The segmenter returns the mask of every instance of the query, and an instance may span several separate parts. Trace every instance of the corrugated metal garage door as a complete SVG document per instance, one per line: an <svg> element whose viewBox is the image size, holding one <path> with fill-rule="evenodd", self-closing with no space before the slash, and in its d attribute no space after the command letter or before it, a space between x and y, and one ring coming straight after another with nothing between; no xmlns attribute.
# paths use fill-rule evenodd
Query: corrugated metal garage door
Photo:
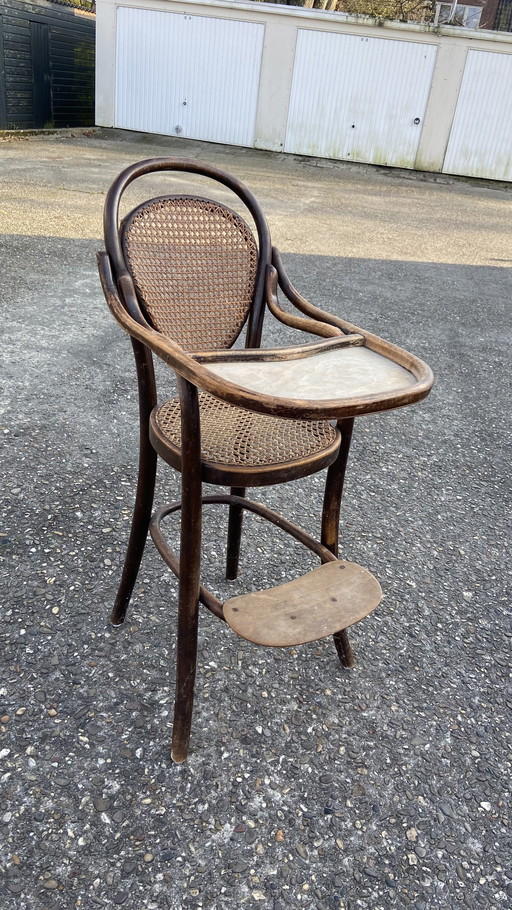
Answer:
<svg viewBox="0 0 512 910"><path fill-rule="evenodd" d="M117 10L116 83L115 125L123 128L247 146L253 144L264 29L263 25L231 20L122 7Z"/></svg>
<svg viewBox="0 0 512 910"><path fill-rule="evenodd" d="M461 174L491 179L512 180L512 55L469 50L443 169L445 173Z"/></svg>
<svg viewBox="0 0 512 910"><path fill-rule="evenodd" d="M430 87L436 52L436 46L412 42L299 30L285 148L288 152L412 168L414 164Z"/></svg>

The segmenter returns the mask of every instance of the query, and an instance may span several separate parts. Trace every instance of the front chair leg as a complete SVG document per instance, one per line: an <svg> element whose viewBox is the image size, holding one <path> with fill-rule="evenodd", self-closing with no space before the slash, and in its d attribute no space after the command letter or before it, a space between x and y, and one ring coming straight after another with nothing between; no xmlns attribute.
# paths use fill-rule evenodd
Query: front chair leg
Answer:
<svg viewBox="0 0 512 910"><path fill-rule="evenodd" d="M321 541L334 555L338 557L339 524L342 495L354 422L354 418L349 418L338 421L338 427L342 436L339 453L335 462L329 467L327 475L323 506L321 532ZM334 643L342 666L350 668L355 665L355 659L349 641L347 631L343 629L333 635Z"/></svg>
<svg viewBox="0 0 512 910"><path fill-rule="evenodd" d="M178 631L177 642L176 684L171 756L176 763L184 762L188 754L193 708L197 655L202 517L202 501L200 427L197 389L189 382L179 378L181 413L182 459L182 481Z"/></svg>
<svg viewBox="0 0 512 910"><path fill-rule="evenodd" d="M227 549L226 564L226 579L233 580L237 578L238 573L241 537L243 513L243 509L238 505L234 504L230 504L229 509ZM245 496L245 488L239 488L233 487L230 491L232 495L243 497Z"/></svg>
<svg viewBox="0 0 512 910"><path fill-rule="evenodd" d="M171 756L174 762L181 763L186 760L188 753L192 719L197 656L198 626L198 611L199 599L185 573L183 581L180 574L179 595L179 613L177 647L176 681L174 715L171 749ZM184 563L180 560L180 568L185 572Z"/></svg>

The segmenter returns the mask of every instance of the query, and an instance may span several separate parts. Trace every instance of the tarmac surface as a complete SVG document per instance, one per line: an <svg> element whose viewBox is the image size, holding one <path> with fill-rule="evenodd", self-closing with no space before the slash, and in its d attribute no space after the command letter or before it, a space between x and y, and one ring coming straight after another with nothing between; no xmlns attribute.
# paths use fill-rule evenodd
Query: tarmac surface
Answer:
<svg viewBox="0 0 512 910"><path fill-rule="evenodd" d="M2 468L0 702L0 906L8 910L249 908L328 910L390 910L468 907L501 910L512 907L510 859L510 410L511 192L503 186L112 131L102 130L0 141L0 253L2 268L2 366L0 418ZM113 630L108 623L128 532L136 476L137 400L130 344L106 309L95 267L105 190L124 165L156 155L191 156L226 168L246 182L261 202L294 284L313 302L411 350L432 365L437 380L431 395L418 406L356 421L341 524L342 554L374 572L385 590L381 606L351 632L358 666L343 671L330 639L295 649L263 649L239 639L205 610L200 616L200 650L191 751L187 764L173 766L169 757L175 653L176 583L149 543L126 625ZM222 581L225 515L213 510L205 525L205 583L224 594L277 584L314 565L303 550L250 516L246 521L240 577L235 584ZM255 496L313 532L321 510L322 476L256 492ZM179 497L179 479L165 465L159 476L158 504ZM265 343L285 342L285 335L267 330Z"/></svg>

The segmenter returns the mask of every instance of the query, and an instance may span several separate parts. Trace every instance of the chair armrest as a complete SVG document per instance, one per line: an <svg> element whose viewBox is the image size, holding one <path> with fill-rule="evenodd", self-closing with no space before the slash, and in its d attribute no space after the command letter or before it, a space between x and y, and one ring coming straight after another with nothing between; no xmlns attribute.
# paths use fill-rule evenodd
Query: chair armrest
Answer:
<svg viewBox="0 0 512 910"><path fill-rule="evenodd" d="M230 404L260 413L288 417L319 419L323 416L314 404L295 402L251 392L215 374L174 342L154 329L146 322L139 322L128 313L122 301L114 279L109 255L105 251L97 252L98 269L103 290L109 308L116 321L128 334L144 344L157 356L171 367L176 373L197 387ZM119 280L122 287L123 278Z"/></svg>
<svg viewBox="0 0 512 910"><path fill-rule="evenodd" d="M294 288L287 276L283 265L279 251L276 247L272 247L272 263L277 273L277 278L279 286L287 298L293 306L311 319L336 328L338 333L347 334L358 333L365 334L356 326L334 315L322 310L309 302Z"/></svg>
<svg viewBox="0 0 512 910"><path fill-rule="evenodd" d="M325 322L342 330L343 334L362 336L365 347L377 353L394 360L412 373L421 384L433 384L433 375L428 365L404 349L384 339L345 320L328 313L318 308L305 299L292 285L285 272L279 252L276 247L272 247L272 261L278 275L278 283L288 300L300 311L314 319Z"/></svg>
<svg viewBox="0 0 512 910"><path fill-rule="evenodd" d="M329 323L324 319L298 316L283 309L279 303L277 292L279 280L278 271L274 265L267 265L265 288L266 303L271 313L278 321L295 329L324 337L338 337L344 334L341 328ZM295 302L285 290L286 297L293 303ZM309 313L316 308L310 307ZM323 315L322 311L318 311L318 315ZM288 287L293 291L291 286L288 282Z"/></svg>
<svg viewBox="0 0 512 910"><path fill-rule="evenodd" d="M219 374L218 368L208 369L206 355L199 355L200 359L189 354L174 342L151 327L136 320L127 312L114 281L108 253L98 253L98 264L101 280L107 303L116 321L131 335L151 350L181 377L193 385L228 403L254 412L276 416L304 419L336 419L400 407L420 400L428 394L433 382L432 372L428 366L413 355L378 337L359 330L349 338L337 336L307 347L333 348L338 347L366 348L409 372L415 381L395 384L381 392L342 393L340 397L310 398L286 397L246 387L246 378L242 372L244 386ZM265 350L236 352L237 359L245 360L244 353L250 361L266 359ZM285 349L274 357L271 351L269 360L290 360ZM293 348L291 360L301 359L300 349ZM122 275L119 282L122 291L123 281Z"/></svg>

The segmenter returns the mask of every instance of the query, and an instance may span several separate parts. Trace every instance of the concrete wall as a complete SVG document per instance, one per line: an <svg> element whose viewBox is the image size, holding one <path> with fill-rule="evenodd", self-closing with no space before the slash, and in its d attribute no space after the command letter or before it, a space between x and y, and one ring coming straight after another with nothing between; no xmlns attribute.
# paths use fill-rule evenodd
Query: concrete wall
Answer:
<svg viewBox="0 0 512 910"><path fill-rule="evenodd" d="M118 6L153 9L183 14L240 20L264 24L265 32L256 119L254 147L282 152L285 143L298 29L307 29L366 37L418 42L436 46L436 58L430 90L414 165L419 170L442 171L459 98L469 49L512 56L512 34L463 29L452 27L435 27L372 20L338 13L259 3L233 3L216 0L206 3L201 0L123 0L122 4L111 0L97 0L97 47L96 120L98 125L115 126L115 84L116 10ZM486 162L475 175L512 180L512 156L509 164L494 173L492 161ZM512 101L511 87L495 85L495 93L508 93ZM477 111L474 116L481 118L483 112Z"/></svg>

